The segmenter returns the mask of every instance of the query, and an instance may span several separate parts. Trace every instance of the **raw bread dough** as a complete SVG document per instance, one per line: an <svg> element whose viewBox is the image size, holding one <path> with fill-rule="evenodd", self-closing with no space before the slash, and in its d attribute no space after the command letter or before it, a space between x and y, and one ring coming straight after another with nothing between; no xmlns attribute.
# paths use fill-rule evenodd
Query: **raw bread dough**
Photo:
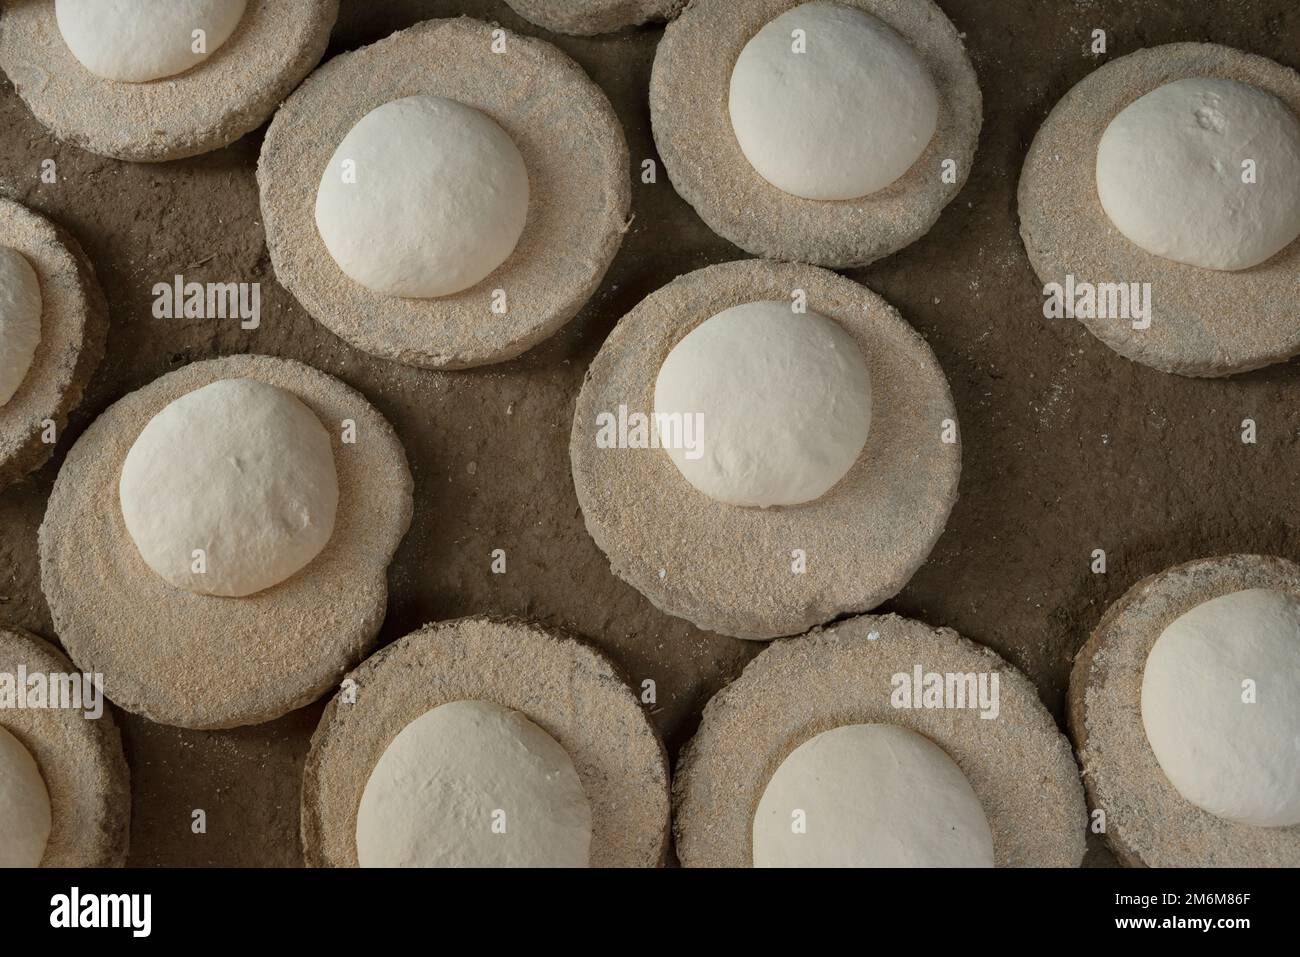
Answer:
<svg viewBox="0 0 1300 957"><path fill-rule="evenodd" d="M522 714L488 701L460 700L434 707L402 729L383 753L366 783L357 813L356 836L358 863L363 867L588 867L592 830L591 808L571 759L561 744Z"/></svg>
<svg viewBox="0 0 1300 957"><path fill-rule="evenodd" d="M863 11L836 3L806 3L770 21L748 42L738 58L731 77L729 106L732 125L744 156L762 177L783 191L811 200L849 200L877 192L901 177L923 153L938 127L939 95L928 68L906 40L884 22ZM806 52L795 52L797 29L806 41Z"/></svg>
<svg viewBox="0 0 1300 957"><path fill-rule="evenodd" d="M147 565L173 586L204 594L242 597L269 588L304 568L322 550L333 532L339 492L330 436L314 413L290 392L251 378L221 379L174 400L148 422L131 447L122 466L119 491L125 526ZM195 548L206 552L206 572L192 572Z"/></svg>
<svg viewBox="0 0 1300 957"><path fill-rule="evenodd" d="M50 799L43 779L35 760L22 744L4 728L0 726L0 869L14 867L37 867L41 863L51 831L52 819Z"/></svg>
<svg viewBox="0 0 1300 957"><path fill-rule="evenodd" d="M799 746L777 767L759 802L753 825L753 862L755 867L991 867L995 864L992 835L980 801L959 766L938 746L917 732L890 724L854 724L826 731ZM801 811L806 831L795 833L795 811Z"/></svg>
<svg viewBox="0 0 1300 957"><path fill-rule="evenodd" d="M1258 826L1288 826L1300 824L1300 599L1272 589L1253 588L1230 593L1198 605L1172 622L1158 637L1146 661L1141 688L1141 713L1145 733L1162 771L1182 796L1205 811L1231 821ZM1243 681L1254 681L1256 701L1243 702Z"/></svg>
<svg viewBox="0 0 1300 957"><path fill-rule="evenodd" d="M1096 161L1097 192L1102 206L1119 232L1148 252L1178 262L1218 270L1244 270L1266 261L1300 236L1300 119L1273 94L1234 80L1198 76L1168 83L1137 99L1114 117L1099 142ZM1244 162L1253 161L1255 182L1243 182Z"/></svg>
<svg viewBox="0 0 1300 957"><path fill-rule="evenodd" d="M41 338L42 297L38 278L32 267L20 252L10 247L0 245L0 406L4 406L13 396L27 376Z"/></svg>
<svg viewBox="0 0 1300 957"><path fill-rule="evenodd" d="M328 163L317 192L315 219L322 241L341 270L352 279L377 293L406 298L431 298L460 292L477 284L504 263L514 249L524 229L529 203L529 177L522 157L509 135L485 113L448 98L420 95L391 101L368 112L345 136ZM351 169L355 169L355 182L346 181Z"/></svg>
<svg viewBox="0 0 1300 957"><path fill-rule="evenodd" d="M56 0L55 8L58 27L69 49L88 71L106 79L128 82L144 82L180 74L207 59L231 36L244 13L246 0ZM204 31L202 52L196 52L196 30Z"/></svg>
<svg viewBox="0 0 1300 957"><path fill-rule="evenodd" d="M815 312L795 313L790 303L760 301L731 307L700 324L679 341L661 365L655 385L656 426L667 415L686 417L699 413L703 441L694 452L682 441L664 442L675 465L691 485L713 499L730 504L766 507L804 503L822 496L850 470L865 445L871 418L871 382L867 365L855 338L837 322Z"/></svg>

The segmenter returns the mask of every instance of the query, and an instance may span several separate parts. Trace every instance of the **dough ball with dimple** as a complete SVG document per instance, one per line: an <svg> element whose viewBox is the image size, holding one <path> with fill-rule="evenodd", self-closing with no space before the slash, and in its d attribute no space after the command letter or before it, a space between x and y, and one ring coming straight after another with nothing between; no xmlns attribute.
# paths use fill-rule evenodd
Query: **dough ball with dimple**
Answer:
<svg viewBox="0 0 1300 957"><path fill-rule="evenodd" d="M4 405L12 398L27 376L41 338L42 295L38 278L32 267L21 253L10 247L0 246L0 406Z"/></svg>
<svg viewBox="0 0 1300 957"><path fill-rule="evenodd" d="M340 142L320 179L315 208L316 225L329 254L348 277L377 293L404 298L429 298L450 295L472 287L490 275L510 257L524 229L529 203L529 182L524 160L508 133L484 113L458 102L437 96L414 96L388 102L366 114Z"/></svg>
<svg viewBox="0 0 1300 957"><path fill-rule="evenodd" d="M729 105L731 122L742 152L761 177L787 193L811 200L845 200L859 198L885 188L904 174L923 153L938 127L939 95L927 66L903 37L879 19L860 10L836 4L819 2L800 5L766 24L744 47L732 71Z"/></svg>
<svg viewBox="0 0 1300 957"><path fill-rule="evenodd" d="M1097 193L1108 218L1123 235L1146 251L1174 261L1216 270L1243 270L1265 261L1300 237L1300 120L1277 96L1244 83L1201 76L1168 83L1135 100L1112 120L1100 140L1096 160Z"/></svg>
<svg viewBox="0 0 1300 957"><path fill-rule="evenodd" d="M215 381L170 403L145 426L124 459L119 488L122 512L128 532L148 566L173 586L208 595L246 596L276 585L308 565L323 550L333 531L339 492L330 436L316 415L290 392L253 379L240 378Z"/></svg>
<svg viewBox="0 0 1300 957"><path fill-rule="evenodd" d="M1186 800L1214 815L1247 825L1284 827L1300 824L1300 598L1270 589L1246 589L1199 604L1169 624L1152 647L1145 664L1141 692L1141 714L1146 736L1164 774Z"/></svg>
<svg viewBox="0 0 1300 957"><path fill-rule="evenodd" d="M662 445L688 483L709 497L727 504L764 507L804 503L821 497L851 469L865 445L871 421L871 391L869 370L856 339L835 321L814 312L795 312L790 303L764 301L734 306L703 322L676 344L662 364L654 387L655 421Z"/></svg>
<svg viewBox="0 0 1300 957"><path fill-rule="evenodd" d="M105 79L128 82L143 82L177 75L206 60L231 36L245 11L245 0L56 0L55 9L58 27L69 49L87 70Z"/></svg>
<svg viewBox="0 0 1300 957"><path fill-rule="evenodd" d="M753 822L753 862L756 867L993 867L994 859L992 835L982 806L962 771L940 747L916 732L886 723L842 726L820 734L796 748L777 768L761 797Z"/></svg>
<svg viewBox="0 0 1300 957"><path fill-rule="evenodd" d="M592 824L591 809L570 756L556 740L520 713L487 701L464 700L440 705L417 718L400 731L381 756L365 785L357 814L356 837L358 861L362 867L586 867L589 863Z"/></svg>
<svg viewBox="0 0 1300 957"><path fill-rule="evenodd" d="M48 792L35 760L22 744L4 728L0 726L0 868L40 866L51 831L52 815Z"/></svg>

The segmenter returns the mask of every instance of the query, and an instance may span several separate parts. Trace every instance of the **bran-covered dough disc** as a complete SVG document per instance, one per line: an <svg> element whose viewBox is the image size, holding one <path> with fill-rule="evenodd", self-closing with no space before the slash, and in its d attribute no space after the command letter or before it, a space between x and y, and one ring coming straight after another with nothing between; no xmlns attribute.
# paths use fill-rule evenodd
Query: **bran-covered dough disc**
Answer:
<svg viewBox="0 0 1300 957"><path fill-rule="evenodd" d="M1215 44L1177 43L1145 49L1107 63L1076 84L1052 110L1035 137L1026 158L1018 188L1020 230L1032 267L1042 282L1065 285L1070 275L1076 283L1150 283L1151 313L1149 328L1133 328L1143 319L1079 317L1091 333L1120 355L1158 370L1190 376L1223 376L1261 367L1300 354L1300 240L1293 243L1260 265L1240 271L1220 271L1179 263L1148 252L1125 237L1109 219L1097 194L1096 166L1099 141L1112 120L1135 100L1166 84L1189 77L1219 77L1248 84L1275 95L1300 117L1300 74L1268 59Z"/></svg>
<svg viewBox="0 0 1300 957"><path fill-rule="evenodd" d="M686 4L686 0L507 0L508 4L523 18L554 32L577 35L592 35L606 33L655 21L670 20Z"/></svg>
<svg viewBox="0 0 1300 957"><path fill-rule="evenodd" d="M358 806L371 772L389 744L410 722L442 704L462 700L488 701L519 712L560 743L572 760L591 808L592 831L590 859L591 867L657 867L665 860L669 826L669 777L665 750L635 693L602 652L565 634L517 619L474 617L428 625L379 651L348 676L350 680L328 706L313 737L304 773L301 822L304 853L308 866L357 867L356 832Z"/></svg>
<svg viewBox="0 0 1300 957"><path fill-rule="evenodd" d="M278 112L266 135L257 171L267 244L278 279L319 322L355 347L376 356L427 368L463 368L512 359L551 334L575 315L595 291L621 243L630 210L628 152L622 129L605 95L569 57L547 42L506 33L504 53L493 52L494 26L468 18L426 21L357 51L336 56L310 76ZM329 253L318 232L314 212L318 184L338 144L362 117L388 101L416 95L442 96L482 111L508 133L524 159L529 178L529 203L524 230L512 254L484 280L461 292L431 299L403 299L375 293L347 277Z"/></svg>
<svg viewBox="0 0 1300 957"><path fill-rule="evenodd" d="M751 867L753 817L767 784L784 759L801 744L830 729L853 724L892 724L919 733L934 742L957 764L978 797L992 834L996 867L1077 867L1083 859L1087 824L1083 789L1070 747L1028 679L992 651L947 630L892 615L856 617L800 637L775 642L706 705L700 728L678 758L673 785L675 848L686 867ZM917 665L924 673L998 675L997 718L984 718L979 708L897 708L891 702L895 674L912 676Z"/></svg>
<svg viewBox="0 0 1300 957"><path fill-rule="evenodd" d="M358 393L331 376L295 361L263 356L235 356L191 364L166 375L110 406L73 445L56 480L39 533L42 585L59 638L78 666L105 674L107 695L115 704L164 724L208 730L268 721L321 696L372 648L387 605L387 567L411 520L413 483L403 448L388 422ZM332 440L339 492L333 535L309 565L277 585L242 599L200 594L173 587L146 565L126 527L119 501L119 479L127 453L146 424L170 402L216 380L248 377L288 390L318 416ZM355 423L355 442L344 442L345 420Z"/></svg>
<svg viewBox="0 0 1300 957"><path fill-rule="evenodd" d="M101 716L87 719L84 710L68 708L0 708L0 726L14 736L35 759L49 797L51 809L51 828L41 867L115 867L124 865L128 848L131 797L128 770L119 733L106 701ZM16 676L21 665L28 676L68 676L81 673L55 646L25 632L0 627L0 674Z"/></svg>
<svg viewBox="0 0 1300 957"><path fill-rule="evenodd" d="M643 593L656 607L705 629L736 637L762 640L799 633L841 615L869 610L897 593L926 558L943 530L957 495L960 459L955 410L946 378L925 341L880 297L859 284L816 267L759 261L720 264L684 275L646 298L616 326L587 372L576 406L570 446L573 480L588 532L608 557L613 572ZM872 408L866 446L848 473L823 496L802 505L764 509L723 504L690 485L663 448L599 448L597 416L653 412L656 378L667 354L690 331L724 309L755 301L791 301L795 290L804 290L808 311L834 319L857 340L869 368ZM797 551L801 552L807 570L796 574Z"/></svg>
<svg viewBox="0 0 1300 957"><path fill-rule="evenodd" d="M205 60L180 75L142 83L108 80L91 73L73 56L56 23L54 0L6 0L0 24L0 65L36 118L58 138L95 153L129 161L152 162L177 159L224 147L264 122L284 98L321 59L338 12L338 0L250 0L233 34Z"/></svg>
<svg viewBox="0 0 1300 957"><path fill-rule="evenodd" d="M925 235L965 183L972 165L982 123L982 99L977 79L955 27L931 0L842 0L844 5L857 8L887 23L909 43L930 70L941 101L937 130L922 154L905 174L886 188L857 199L837 201L808 200L786 193L764 180L745 157L733 130L728 107L731 72L743 48L766 23L801 4L802 0L752 0L741 5L727 0L696 0L667 29L656 54L649 90L654 139L673 186L715 232L753 255L839 268L862 266L899 250ZM953 182L944 182L944 161L955 161Z"/></svg>
<svg viewBox="0 0 1300 957"><path fill-rule="evenodd" d="M1300 827L1258 827L1218 817L1188 802L1166 777L1147 738L1140 709L1145 663L1155 642L1173 621L1203 602L1246 589L1271 589L1300 599L1300 567L1279 557L1235 555L1190 561L1151 576L1137 583L1109 608L1074 662L1068 697L1069 725L1083 768L1090 806L1105 812L1107 842L1120 860L1130 866L1177 867L1300 867Z"/></svg>
<svg viewBox="0 0 1300 957"><path fill-rule="evenodd" d="M80 403L84 390L103 356L108 327L108 307L89 260L69 234L40 215L11 200L0 198L0 245L16 249L37 274L41 292L40 340L28 372L14 394L0 409L0 488L43 465L52 453L55 443L48 441L47 423L53 423L55 441L61 434L70 413Z"/></svg>

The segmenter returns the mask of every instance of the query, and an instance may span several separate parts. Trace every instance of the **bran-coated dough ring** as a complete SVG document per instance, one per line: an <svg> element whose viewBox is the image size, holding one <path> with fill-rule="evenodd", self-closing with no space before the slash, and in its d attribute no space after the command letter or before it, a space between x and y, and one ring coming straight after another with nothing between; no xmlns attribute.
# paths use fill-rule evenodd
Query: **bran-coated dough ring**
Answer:
<svg viewBox="0 0 1300 957"><path fill-rule="evenodd" d="M204 61L180 74L144 83L114 82L91 73L74 56L61 35L56 19L54 0L6 0L0 24L0 64L35 117L58 138L95 153L129 161L152 162L178 159L222 148L262 124L285 97L321 59L338 12L338 0L250 0L234 33Z"/></svg>
<svg viewBox="0 0 1300 957"><path fill-rule="evenodd" d="M17 708L0 710L0 725L18 739L36 761L49 795L52 815L50 835L41 867L118 867L124 865L128 848L131 799L128 770L119 733L106 702L102 716L88 720L82 710ZM0 628L0 672L16 676L19 666L25 666L28 675L69 675L79 671L56 647L24 631Z"/></svg>
<svg viewBox="0 0 1300 957"><path fill-rule="evenodd" d="M426 368L465 368L514 358L552 333L574 316L596 290L623 239L630 207L628 153L621 127L605 95L570 58L549 43L504 32L505 53L493 53L494 26L468 18L426 21L357 51L336 56L310 76L278 112L266 135L257 171L267 243L277 278L319 322L355 347L376 356ZM483 111L510 135L527 165L530 190L526 226L511 256L480 283L459 293L431 299L404 299L375 293L346 276L331 256L317 231L314 213L317 188L337 145L362 117L385 102L414 95L443 96ZM506 313L494 310L503 290Z"/></svg>
<svg viewBox="0 0 1300 957"><path fill-rule="evenodd" d="M523 18L553 32L575 35L593 35L607 33L650 22L668 20L675 16L688 0L506 0L510 7Z"/></svg>
<svg viewBox="0 0 1300 957"><path fill-rule="evenodd" d="M665 861L669 828L669 775L665 750L640 701L610 660L595 648L564 633L512 618L474 617L428 625L376 653L348 676L351 682L328 706L314 735L305 767L301 819L304 854L309 867L357 867L356 822L361 795L379 758L395 737L412 721L437 706L459 700L485 700L518 711L554 738L570 756L592 809L591 867L658 867Z"/></svg>
<svg viewBox="0 0 1300 957"><path fill-rule="evenodd" d="M411 520L412 479L403 448L387 421L357 392L333 377L295 361L263 356L236 356L191 364L158 379L110 406L73 445L57 478L40 531L41 582L59 638L80 668L105 674L107 696L118 706L164 724L203 729L226 728L270 720L321 697L372 648L387 607L387 567ZM202 595L171 586L145 564L125 526L117 489L124 459L144 426L171 401L217 380L243 376L284 388L315 412L332 440L340 492L333 535L322 551L304 569L269 589L241 598ZM343 421L355 421L355 443L343 443Z"/></svg>
<svg viewBox="0 0 1300 957"><path fill-rule="evenodd" d="M1273 61L1224 46L1199 43L1177 43L1145 49L1107 63L1076 84L1053 109L1035 137L1026 158L1018 189L1020 230L1033 269L1043 283L1066 283L1067 274L1087 283L1151 283L1151 327L1135 330L1132 318L1079 318L1090 332L1118 354L1158 370L1190 376L1225 376L1282 361L1300 352L1300 239L1253 269L1223 272L1180 263L1147 252L1120 233L1101 206L1095 181L1098 143L1112 119L1135 100L1170 82L1191 77L1217 77L1239 81L1274 94L1300 117L1300 74Z"/></svg>
<svg viewBox="0 0 1300 957"><path fill-rule="evenodd" d="M895 252L924 236L965 183L972 165L982 123L982 99L977 79L955 27L931 0L838 0L880 18L907 40L929 69L940 97L939 123L930 144L907 172L888 187L855 200L813 201L785 193L762 178L743 154L732 127L728 106L731 72L744 46L768 21L801 4L802 0L753 0L739 5L729 0L696 0L667 29L656 54L649 91L654 139L673 186L715 232L755 256L844 268L864 265ZM956 163L954 183L944 183L942 163L950 158Z"/></svg>
<svg viewBox="0 0 1300 957"><path fill-rule="evenodd" d="M1086 815L1083 789L1068 742L1040 701L1034 685L995 653L952 632L891 615L856 617L805 636L773 643L707 704L700 728L679 757L673 783L675 848L686 867L752 867L752 823L759 799L778 766L798 746L818 734L847 724L888 723L920 733L941 747L964 773L984 809L993 837L996 867L1077 867L1085 853ZM911 672L919 664L925 672L998 673L998 717L986 720L977 709L902 709L891 706L892 675Z"/></svg>
<svg viewBox="0 0 1300 957"><path fill-rule="evenodd" d="M1278 590L1300 599L1300 567L1279 557L1233 555L1187 562L1151 576L1137 583L1109 608L1074 662L1068 696L1069 727L1082 763L1090 807L1105 811L1105 839L1116 856L1128 866L1179 867L1300 867L1300 827L1258 827L1221 819L1184 799L1163 772L1148 741L1141 717L1141 690L1146 658L1165 628L1196 605L1239 590L1258 588Z"/></svg>
<svg viewBox="0 0 1300 957"><path fill-rule="evenodd" d="M869 610L897 593L925 560L943 530L956 497L961 464L955 410L946 378L925 341L886 301L861 285L814 266L743 260L686 274L649 296L618 323L588 370L577 402L570 445L573 480L588 532L608 557L613 572L643 593L656 607L705 629L741 638L766 639L799 633L844 614ZM659 370L671 349L696 326L732 305L767 300L790 302L795 289L806 292L808 310L838 321L860 344L872 382L872 422L866 445L850 471L824 496L802 505L762 509L730 505L712 499L690 485L663 449L599 448L597 415L654 411L654 389ZM805 552L807 571L792 573L795 549Z"/></svg>
<svg viewBox="0 0 1300 957"><path fill-rule="evenodd" d="M37 273L42 297L41 338L28 373L12 398L0 408L0 488L41 466L51 456L55 443L45 442L47 421L54 424L56 442L103 356L109 321L107 304L89 261L72 236L40 215L11 200L0 198L0 245L17 249Z"/></svg>

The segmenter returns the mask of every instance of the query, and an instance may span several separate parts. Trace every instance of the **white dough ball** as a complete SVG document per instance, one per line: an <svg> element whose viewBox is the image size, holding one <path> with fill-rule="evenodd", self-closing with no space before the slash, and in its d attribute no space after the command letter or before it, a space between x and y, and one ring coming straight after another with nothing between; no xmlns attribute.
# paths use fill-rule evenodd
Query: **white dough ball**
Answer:
<svg viewBox="0 0 1300 957"><path fill-rule="evenodd" d="M871 421L871 390L869 370L856 339L835 321L814 312L795 313L789 303L766 301L733 306L703 322L676 344L661 366L654 389L655 423L682 422L681 430L660 428L662 444L685 479L703 494L727 504L764 507L804 503L824 495L852 468L866 443ZM687 417L696 417L700 425L694 451L688 442Z"/></svg>
<svg viewBox="0 0 1300 957"><path fill-rule="evenodd" d="M1176 790L1189 802L1218 817L1248 825L1285 827L1300 824L1300 599L1269 589L1246 589L1199 604L1172 622L1159 636L1146 660L1141 691L1141 714L1145 732L1160 767ZM1243 685L1253 681L1254 702Z"/></svg>
<svg viewBox="0 0 1300 957"><path fill-rule="evenodd" d="M151 419L134 442L123 464L119 488L122 513L128 531L147 565L173 586L208 595L247 596L283 581L310 563L332 537L339 494L330 436L316 415L292 393L254 379L222 379L178 398ZM195 549L203 549L205 570L195 572Z"/></svg>
<svg viewBox="0 0 1300 957"><path fill-rule="evenodd" d="M10 247L0 246L0 406L7 404L26 378L41 338L42 295L38 278L34 270L21 253Z"/></svg>
<svg viewBox="0 0 1300 957"><path fill-rule="evenodd" d="M435 96L412 96L383 104L365 115L349 132L336 149L319 183L315 209L316 224L325 246L342 271L357 283L384 295L407 298L430 298L458 293L481 282L510 257L524 229L529 203L529 179L523 158L509 135L486 114L458 102Z"/></svg>
<svg viewBox="0 0 1300 957"><path fill-rule="evenodd" d="M55 9L58 27L69 49L87 70L105 79L128 82L144 82L180 74L207 59L231 36L245 11L245 0L56 0Z"/></svg>
<svg viewBox="0 0 1300 957"><path fill-rule="evenodd" d="M36 762L23 745L4 728L0 726L0 868L30 868L40 866L51 831L52 815L48 792Z"/></svg>
<svg viewBox="0 0 1300 957"><path fill-rule="evenodd" d="M1116 116L1103 133L1096 157L1097 194L1109 219L1122 234L1145 251L1177 262L1218 270L1244 270L1265 261L1300 237L1300 119L1273 94L1233 80L1202 77L1173 81L1137 99ZM1255 182L1242 181L1249 170Z"/></svg>
<svg viewBox="0 0 1300 957"><path fill-rule="evenodd" d="M940 747L916 732L887 723L842 726L820 734L796 748L777 768L761 797L753 822L753 864L757 867L994 867L993 839L982 806L962 771Z"/></svg>
<svg viewBox="0 0 1300 957"><path fill-rule="evenodd" d="M408 724L387 747L368 779L358 808L356 834L358 858L361 867L588 867L592 832L591 809L571 759L560 743L520 713L490 702L466 700L439 705Z"/></svg>
<svg viewBox="0 0 1300 957"><path fill-rule="evenodd" d="M878 18L855 8L829 3L804 3L769 22L745 45L732 71L729 105L731 122L742 152L759 175L784 192L814 200L854 200L882 189L901 177L923 153L937 129L940 98L927 66L904 38Z"/></svg>

